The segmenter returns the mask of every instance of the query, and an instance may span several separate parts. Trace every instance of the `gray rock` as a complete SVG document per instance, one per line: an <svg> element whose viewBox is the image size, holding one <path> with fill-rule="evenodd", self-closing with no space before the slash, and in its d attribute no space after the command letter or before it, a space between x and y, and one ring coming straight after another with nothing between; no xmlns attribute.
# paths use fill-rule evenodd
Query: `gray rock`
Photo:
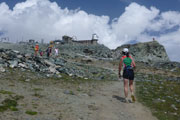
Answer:
<svg viewBox="0 0 180 120"><path fill-rule="evenodd" d="M59 58L57 58L54 63L54 64L62 66L66 66L65 65L67 61L63 59Z"/></svg>
<svg viewBox="0 0 180 120"><path fill-rule="evenodd" d="M75 95L73 91L66 90L62 93L66 94Z"/></svg>
<svg viewBox="0 0 180 120"><path fill-rule="evenodd" d="M13 50L14 53L19 54L20 52L16 50Z"/></svg>
<svg viewBox="0 0 180 120"><path fill-rule="evenodd" d="M18 60L19 59L24 57L21 55L17 55Z"/></svg>
<svg viewBox="0 0 180 120"><path fill-rule="evenodd" d="M59 72L57 71L55 67L51 66L50 65L49 70L50 72L55 74L59 74Z"/></svg>
<svg viewBox="0 0 180 120"><path fill-rule="evenodd" d="M47 77L52 77L54 75L50 74L46 74Z"/></svg>
<svg viewBox="0 0 180 120"><path fill-rule="evenodd" d="M62 77L60 74L56 76L59 78L63 78Z"/></svg>
<svg viewBox="0 0 180 120"><path fill-rule="evenodd" d="M22 68L28 68L28 66L26 64L20 63L17 65Z"/></svg>
<svg viewBox="0 0 180 120"><path fill-rule="evenodd" d="M30 53L26 53L25 56L27 58L31 58L31 54Z"/></svg>
<svg viewBox="0 0 180 120"><path fill-rule="evenodd" d="M0 72L5 72L6 71L1 65L0 68Z"/></svg>
<svg viewBox="0 0 180 120"><path fill-rule="evenodd" d="M9 66L10 68L14 68L18 66L18 61L14 60L16 61L7 61L9 62Z"/></svg>
<svg viewBox="0 0 180 120"><path fill-rule="evenodd" d="M0 64L4 64L6 61L0 57Z"/></svg>
<svg viewBox="0 0 180 120"><path fill-rule="evenodd" d="M53 63L47 60L44 60L44 63L48 66L54 67L57 66Z"/></svg>
<svg viewBox="0 0 180 120"><path fill-rule="evenodd" d="M171 106L174 110L178 110L178 109L173 103Z"/></svg>
<svg viewBox="0 0 180 120"><path fill-rule="evenodd" d="M28 82L31 80L29 79L24 80L27 82Z"/></svg>

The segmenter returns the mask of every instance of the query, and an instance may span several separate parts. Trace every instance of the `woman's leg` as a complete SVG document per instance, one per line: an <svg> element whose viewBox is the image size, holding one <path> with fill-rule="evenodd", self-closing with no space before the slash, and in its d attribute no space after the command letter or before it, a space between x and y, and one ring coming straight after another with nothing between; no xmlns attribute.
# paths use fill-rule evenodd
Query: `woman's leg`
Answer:
<svg viewBox="0 0 180 120"><path fill-rule="evenodd" d="M131 94L132 96L134 91L133 86L133 80L129 80L129 86Z"/></svg>
<svg viewBox="0 0 180 120"><path fill-rule="evenodd" d="M128 79L125 79L124 77L124 90L125 98L129 97L128 96Z"/></svg>
<svg viewBox="0 0 180 120"><path fill-rule="evenodd" d="M133 80L131 80L130 79L129 84L131 95L132 101L135 102L136 100L134 94L133 84Z"/></svg>

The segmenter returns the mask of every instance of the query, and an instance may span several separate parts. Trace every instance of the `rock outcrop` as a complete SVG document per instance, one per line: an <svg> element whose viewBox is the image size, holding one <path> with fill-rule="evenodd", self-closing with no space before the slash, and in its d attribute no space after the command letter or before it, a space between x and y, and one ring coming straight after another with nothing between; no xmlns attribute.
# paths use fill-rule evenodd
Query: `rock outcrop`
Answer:
<svg viewBox="0 0 180 120"><path fill-rule="evenodd" d="M98 67L80 63L75 62L71 62L66 59L61 58L57 58L53 57L49 58L45 57L46 56L41 57L25 54L18 51L13 50L9 49L5 49L1 48L0 51L0 72L6 72L6 68L11 68L13 69L18 68L24 71L25 70L30 70L35 72L41 73L46 76L52 76L52 75L57 77L61 74L60 73L66 74L73 77L77 77L89 79L100 80L106 79L111 80L117 80L117 76L112 70Z"/></svg>
<svg viewBox="0 0 180 120"><path fill-rule="evenodd" d="M114 55L113 55L115 59L119 59L121 57L123 48L128 48L130 52L130 53L134 58L136 61L145 62L166 62L170 61L167 54L165 49L163 45L159 44L158 42L154 40L154 41L144 43L140 43L134 44L133 45L129 44L123 45L114 50Z"/></svg>
<svg viewBox="0 0 180 120"><path fill-rule="evenodd" d="M62 51L60 52L67 53L72 56L79 54L87 56L91 56L91 57L99 59L104 58L110 58L114 57L112 55L112 51L110 49L103 45L80 45L76 44L78 45L72 45L69 44L65 45L61 45L60 44L59 49Z"/></svg>

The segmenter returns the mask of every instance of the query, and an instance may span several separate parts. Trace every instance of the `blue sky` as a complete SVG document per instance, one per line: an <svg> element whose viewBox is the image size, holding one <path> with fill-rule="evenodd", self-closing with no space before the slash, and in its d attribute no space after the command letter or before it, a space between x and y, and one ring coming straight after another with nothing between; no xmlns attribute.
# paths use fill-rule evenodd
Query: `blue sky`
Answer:
<svg viewBox="0 0 180 120"><path fill-rule="evenodd" d="M96 33L99 37L98 42L112 49L124 44L138 42L145 42L152 41L152 38L154 38L161 44L165 47L169 56L172 61L180 61L180 52L173 52L175 51L179 51L180 45L180 0L0 0L0 37L7 37L13 42L24 40L32 39L39 40L44 39L45 42L48 42L56 38L60 40L63 35L75 36L79 40L91 39L92 34Z"/></svg>
<svg viewBox="0 0 180 120"><path fill-rule="evenodd" d="M118 17L124 12L124 8L130 4L131 2L135 2L141 5L143 5L149 8L151 6L153 6L161 10L161 12L172 10L170 11L180 11L180 0L51 0L49 1L56 2L63 8L67 7L70 9L75 9L79 8L87 12L87 13L99 15L106 15L110 16L111 19ZM0 2L6 2L9 6L12 9L16 3L22 2L26 0L0 0Z"/></svg>

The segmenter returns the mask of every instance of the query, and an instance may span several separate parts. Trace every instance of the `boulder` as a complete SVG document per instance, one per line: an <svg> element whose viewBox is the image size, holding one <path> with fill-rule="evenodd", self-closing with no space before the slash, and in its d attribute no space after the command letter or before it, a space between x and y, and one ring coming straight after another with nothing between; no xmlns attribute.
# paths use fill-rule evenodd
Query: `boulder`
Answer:
<svg viewBox="0 0 180 120"><path fill-rule="evenodd" d="M10 68L14 68L18 66L18 61L14 60L15 61L7 61L9 62L9 66Z"/></svg>
<svg viewBox="0 0 180 120"><path fill-rule="evenodd" d="M44 60L44 63L48 66L54 67L57 66L53 63L47 60Z"/></svg>
<svg viewBox="0 0 180 120"><path fill-rule="evenodd" d="M5 72L6 71L1 65L0 68L0 72Z"/></svg>
<svg viewBox="0 0 180 120"><path fill-rule="evenodd" d="M27 58L31 58L31 54L30 53L26 53L25 56Z"/></svg>
<svg viewBox="0 0 180 120"><path fill-rule="evenodd" d="M56 67L50 66L49 69L50 72L54 74L59 74L59 73L56 69Z"/></svg>
<svg viewBox="0 0 180 120"><path fill-rule="evenodd" d="M28 67L25 63L23 64L24 63L19 63L18 66L22 68L28 68Z"/></svg>
<svg viewBox="0 0 180 120"><path fill-rule="evenodd" d="M57 58L54 63L55 64L61 66L65 66L65 65L67 61L63 59L59 58Z"/></svg>

